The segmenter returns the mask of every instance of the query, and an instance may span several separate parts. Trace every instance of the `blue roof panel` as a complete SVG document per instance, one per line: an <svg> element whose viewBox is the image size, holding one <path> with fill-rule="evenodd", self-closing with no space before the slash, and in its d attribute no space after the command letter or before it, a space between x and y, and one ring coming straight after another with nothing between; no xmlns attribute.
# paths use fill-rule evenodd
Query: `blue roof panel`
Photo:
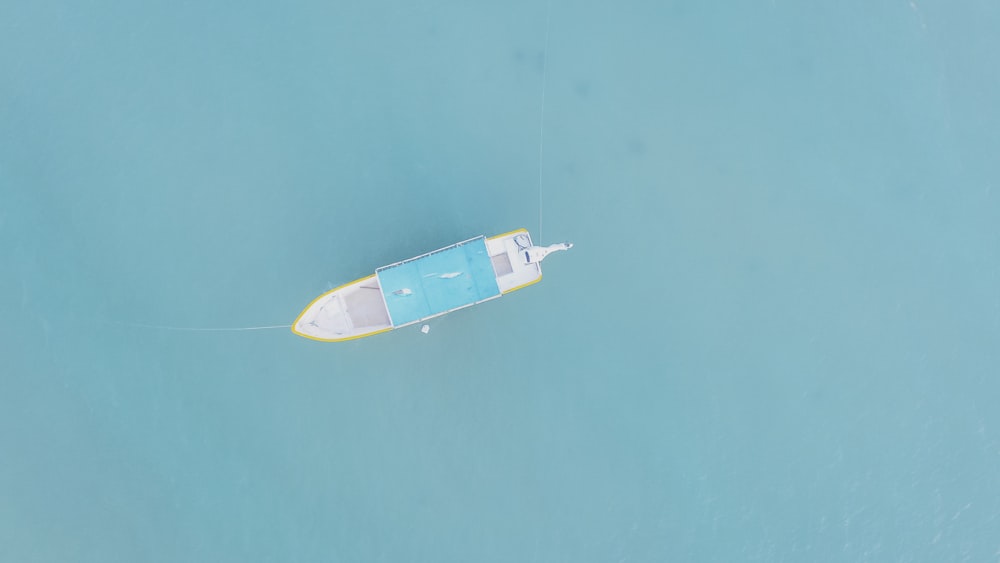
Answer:
<svg viewBox="0 0 1000 563"><path fill-rule="evenodd" d="M482 301L500 294L491 260L487 250L485 237L481 236L419 257L381 268L376 271L393 326L399 326Z"/></svg>

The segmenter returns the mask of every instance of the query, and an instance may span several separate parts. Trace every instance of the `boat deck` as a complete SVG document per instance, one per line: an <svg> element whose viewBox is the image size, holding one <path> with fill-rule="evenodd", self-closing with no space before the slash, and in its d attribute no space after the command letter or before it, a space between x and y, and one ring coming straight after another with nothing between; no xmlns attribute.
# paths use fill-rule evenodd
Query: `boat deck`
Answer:
<svg viewBox="0 0 1000 563"><path fill-rule="evenodd" d="M480 236L433 252L378 269L376 273L393 327L399 327L484 301L501 295L492 263L487 251L485 237Z"/></svg>
<svg viewBox="0 0 1000 563"><path fill-rule="evenodd" d="M496 276L497 283L501 293L508 293L537 282L541 280L542 274L540 264L526 264L521 254L521 250L513 238L518 235L523 234L527 236L530 244L530 236L527 231L523 229L489 238L486 242Z"/></svg>

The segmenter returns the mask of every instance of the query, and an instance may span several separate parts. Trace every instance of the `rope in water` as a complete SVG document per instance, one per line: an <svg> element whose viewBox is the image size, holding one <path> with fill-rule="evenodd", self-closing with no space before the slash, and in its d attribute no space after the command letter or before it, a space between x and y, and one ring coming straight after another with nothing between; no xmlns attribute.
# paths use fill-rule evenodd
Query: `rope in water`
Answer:
<svg viewBox="0 0 1000 563"><path fill-rule="evenodd" d="M180 331L209 332L246 331L277 329L290 328L292 325L275 325L246 327L226 327L220 328L212 327L208 328L196 327L182 327L162 325L156 325L132 323L117 322L115 324L136 328L142 328L159 330Z"/></svg>
<svg viewBox="0 0 1000 563"><path fill-rule="evenodd" d="M542 72L541 106L540 119L539 146L538 181L538 241L542 241L543 200L542 196L543 172L544 136L545 101L546 97L547 73L547 52L549 41L549 34L551 9L551 0L547 0L546 5L546 14L545 35L542 61L543 65Z"/></svg>

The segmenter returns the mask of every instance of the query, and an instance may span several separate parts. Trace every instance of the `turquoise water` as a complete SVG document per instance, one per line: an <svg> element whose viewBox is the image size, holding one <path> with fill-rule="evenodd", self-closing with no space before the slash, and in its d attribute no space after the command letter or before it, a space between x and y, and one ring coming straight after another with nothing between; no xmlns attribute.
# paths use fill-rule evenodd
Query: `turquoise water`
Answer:
<svg viewBox="0 0 1000 563"><path fill-rule="evenodd" d="M12 1L0 7L0 558L23 562L326 561L990 561L1000 551L1000 227L1000 66L1000 8L973 0L815 3L591 2L531 2L217 3ZM571 239L577 246L546 261L543 283L437 320L425 336L416 327L350 343L321 345L281 330L238 332L163 331L135 326L234 327L287 324L319 293L387 264L470 237L523 227L545 243ZM538 168L544 82L544 152Z"/></svg>

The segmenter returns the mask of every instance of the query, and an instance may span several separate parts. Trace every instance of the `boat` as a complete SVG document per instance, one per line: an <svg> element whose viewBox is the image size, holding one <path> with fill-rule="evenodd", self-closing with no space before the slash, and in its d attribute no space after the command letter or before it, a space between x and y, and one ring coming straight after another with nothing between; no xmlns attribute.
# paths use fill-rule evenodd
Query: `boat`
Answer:
<svg viewBox="0 0 1000 563"><path fill-rule="evenodd" d="M345 341L374 335L422 322L467 307L497 298L540 281L542 277L540 262L549 254L571 248L572 243L560 243L543 247L534 245L526 228L490 237L478 236L425 254L375 269L375 273L330 290L313 300L296 319L291 328L295 334L318 341L331 342ZM421 331L426 333L429 327L425 324Z"/></svg>

